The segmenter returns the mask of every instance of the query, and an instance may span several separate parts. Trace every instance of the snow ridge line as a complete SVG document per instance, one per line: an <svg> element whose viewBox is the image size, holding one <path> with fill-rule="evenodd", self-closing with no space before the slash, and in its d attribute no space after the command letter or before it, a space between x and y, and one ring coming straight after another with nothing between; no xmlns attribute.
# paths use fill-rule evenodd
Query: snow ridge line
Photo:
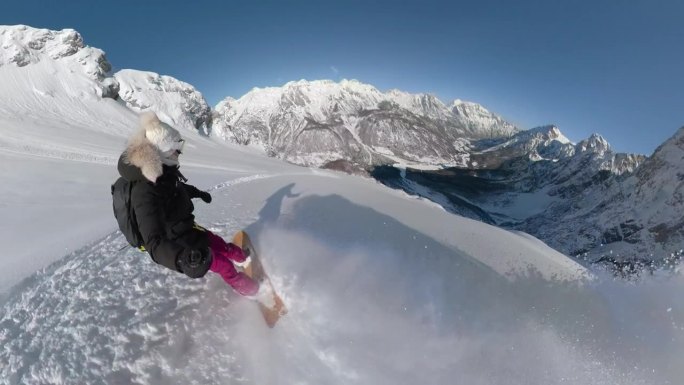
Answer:
<svg viewBox="0 0 684 385"><path fill-rule="evenodd" d="M307 169L303 172L281 173L276 174L268 173L262 173L234 179L218 184L208 189L207 191L219 190L239 184L251 182L256 180L286 176L302 176L302 175L323 177L332 178L337 178L338 176L325 170L315 169Z"/></svg>

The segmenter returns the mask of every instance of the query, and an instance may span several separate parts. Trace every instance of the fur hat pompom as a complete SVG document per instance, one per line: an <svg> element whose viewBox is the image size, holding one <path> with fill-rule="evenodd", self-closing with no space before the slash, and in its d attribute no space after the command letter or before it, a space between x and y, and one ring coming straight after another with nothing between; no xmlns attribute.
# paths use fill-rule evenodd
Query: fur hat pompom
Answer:
<svg viewBox="0 0 684 385"><path fill-rule="evenodd" d="M159 120L158 116L152 111L148 111L140 114L140 127L145 131L145 136L160 152L164 153L172 150L176 148L178 144L177 143L182 140L180 133L175 129L169 125Z"/></svg>

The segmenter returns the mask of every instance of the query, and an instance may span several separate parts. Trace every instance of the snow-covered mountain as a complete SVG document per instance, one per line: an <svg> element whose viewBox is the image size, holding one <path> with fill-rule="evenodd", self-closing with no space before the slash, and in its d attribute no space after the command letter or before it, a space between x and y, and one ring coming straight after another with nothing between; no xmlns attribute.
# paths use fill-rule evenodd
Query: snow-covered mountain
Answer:
<svg viewBox="0 0 684 385"><path fill-rule="evenodd" d="M74 98L87 91L90 99L105 96L117 98L134 111L153 109L167 122L189 131L210 134L242 144L252 144L293 163L353 171L391 164L421 168L425 166L457 166L461 171L445 172L407 172L417 185L403 180L407 173L386 175L374 172L385 183L433 198L454 212L491 223L523 230L539 237L563 252L573 255L582 254L624 237L622 228L642 231L647 225L634 225L636 220L625 219L616 224L604 220L629 210L624 205L600 204L607 193L602 185L614 183L622 187L623 174L633 172L645 157L614 153L606 141L597 134L574 145L554 125L521 131L478 104L456 100L449 107L431 94L414 94L393 90L384 93L372 86L355 81L297 81L278 88L255 89L239 99L225 99L213 112L200 93L191 85L173 78L150 72L123 70L112 75L103 51L85 45L81 36L74 30L54 31L17 26L0 28L3 48L0 63L9 68L23 68L33 71L47 63L54 79L34 83L31 97L49 105L59 83L68 78ZM8 134L1 140L8 149L22 147L20 134ZM655 243L641 236L636 242L641 255ZM615 207L616 214L599 214L596 206ZM471 183L474 176L482 189L451 180L459 177ZM427 194L420 186L438 189ZM562 220L558 218L581 218L582 221ZM52 148L52 153L61 154L65 151ZM6 114L14 113L7 104ZM597 223L593 228L584 223ZM20 106L19 98L12 98Z"/></svg>
<svg viewBox="0 0 684 385"><path fill-rule="evenodd" d="M517 131L516 127L499 116L495 115L479 104L458 99L452 103L451 110L453 114L456 118L463 126L467 127L469 132L476 133L475 137L496 137L507 136Z"/></svg>
<svg viewBox="0 0 684 385"><path fill-rule="evenodd" d="M60 63L71 71L93 80L93 91L100 96L114 98L120 97L128 107L136 111L151 109L158 111L160 116L170 123L178 127L200 131L207 135L210 133L212 111L202 95L193 86L168 76L162 76L156 73L131 70L122 70L112 74L112 67L102 50L84 45L82 36L72 29L57 31L22 26L0 26L0 66L10 66L23 67L45 61Z"/></svg>
<svg viewBox="0 0 684 385"><path fill-rule="evenodd" d="M80 34L72 29L57 31L31 28L23 25L17 26L1 26L0 31L0 42L2 49L0 53L0 66L9 65L15 65L21 67L37 63L44 59L59 60L64 59L78 63L84 66L84 72L99 80L103 79L112 67L106 59L103 51L92 47L86 47Z"/></svg>
<svg viewBox="0 0 684 385"><path fill-rule="evenodd" d="M634 259L644 261L668 259L673 256L681 256L684 245L683 189L684 143L684 128L680 128L675 135L666 141L631 174L620 177L609 176L584 192L584 199L567 208L564 222L567 228L579 230L577 239L568 239L564 237L557 237L558 241L549 243L561 250L573 255L586 253L591 257L609 256L616 259ZM536 218L522 229L546 224L540 218Z"/></svg>
<svg viewBox="0 0 684 385"><path fill-rule="evenodd" d="M199 131L206 135L210 133L212 121L212 110L200 92L191 85L169 76L164 76L151 72L140 71L127 69L119 71L114 75L120 86L119 96L126 104L130 108L136 111L156 110L161 119L177 127Z"/></svg>
<svg viewBox="0 0 684 385"><path fill-rule="evenodd" d="M556 126L550 125L522 131L509 138L493 140L484 140L472 143L469 153L470 158L465 168L474 169L495 169L502 166L511 167L510 163L517 163L518 169L539 168L550 168L554 170L545 173L558 173L560 178L569 179L568 173L574 173L580 171L577 163L582 163L582 171L593 173L604 170L616 175L621 175L627 172L633 172L646 157L634 154L615 153L605 139L598 134L594 134L576 144L569 141ZM538 180L539 188L551 180Z"/></svg>
<svg viewBox="0 0 684 385"><path fill-rule="evenodd" d="M508 137L518 129L477 104L458 102L449 107L431 94L411 94L397 90L382 93L373 86L353 80L333 81L300 81L287 83L282 87L254 89L239 99L227 98L216 106L213 130L218 136L237 143L259 145L270 154L297 164L321 167L336 161L348 162L361 168L400 161L425 164L454 164L460 162L460 141L466 138Z"/></svg>
<svg viewBox="0 0 684 385"><path fill-rule="evenodd" d="M591 260L607 257L617 261L627 260L660 261L680 254L684 246L680 233L681 219L678 213L680 199L678 170L683 164L678 142L681 131L657 150L651 157L613 152L606 140L596 134L576 144L570 143L555 126L547 126L521 132L507 139L491 140L470 143L467 167L433 171L385 167L374 170L373 175L387 185L429 198L455 213L532 234L558 250L569 255L586 257Z"/></svg>
<svg viewBox="0 0 684 385"><path fill-rule="evenodd" d="M604 184L619 184L644 161L645 156L613 152L606 140L596 133L575 145L556 126L545 126L521 131L477 104L458 100L448 107L432 95L414 95L395 90L384 93L367 84L346 80L339 83L330 81L292 82L280 88L255 89L238 100L228 98L217 106L213 132L221 137L241 144L256 144L270 154L297 164L338 169L354 172L355 168L375 169L372 174L384 183L434 200L456 213L534 234L565 253L576 255L596 249L614 237L602 235L612 232L613 224L599 230L601 236L591 235L584 222L601 221L596 209L580 216L578 207L603 207L605 197ZM459 170L392 173L380 167L393 164L417 169L455 167ZM640 240L643 250L654 244ZM576 225L570 218L583 218Z"/></svg>
<svg viewBox="0 0 684 385"><path fill-rule="evenodd" d="M114 97L118 91L118 85L110 78L111 65L107 60L102 50L85 45L81 36L78 32L72 29L66 29L59 31L32 28L24 25L16 26L0 26L0 66L12 66L23 67L43 61L58 61L69 67L70 70L88 77L97 81L98 86L96 90L100 96L109 97Z"/></svg>

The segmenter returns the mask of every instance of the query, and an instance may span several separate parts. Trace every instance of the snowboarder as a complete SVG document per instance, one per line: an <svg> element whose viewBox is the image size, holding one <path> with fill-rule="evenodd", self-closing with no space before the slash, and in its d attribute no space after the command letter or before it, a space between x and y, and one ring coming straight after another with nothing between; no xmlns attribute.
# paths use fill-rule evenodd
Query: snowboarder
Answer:
<svg viewBox="0 0 684 385"><path fill-rule="evenodd" d="M245 261L246 257L241 248L232 243L227 243L219 236L195 223L193 198L199 198L209 204L212 199L210 194L186 183L187 179L179 171L179 156L183 151L184 142L179 132L168 124L161 122L154 112L146 112L140 115L140 128L130 139L127 147L119 159L118 170L121 176L132 184L130 192L130 205L141 236L144 243L144 249L156 263L184 274L191 278L202 278L209 270L221 275L224 280L236 291L243 296L255 296L260 285L242 272L237 271L233 262L241 263Z"/></svg>

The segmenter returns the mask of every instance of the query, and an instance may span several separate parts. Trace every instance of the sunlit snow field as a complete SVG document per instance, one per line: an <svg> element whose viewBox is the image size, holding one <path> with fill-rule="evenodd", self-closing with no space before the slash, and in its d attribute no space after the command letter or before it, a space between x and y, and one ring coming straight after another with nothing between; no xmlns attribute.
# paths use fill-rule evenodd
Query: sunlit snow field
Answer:
<svg viewBox="0 0 684 385"><path fill-rule="evenodd" d="M198 220L212 230L227 237L243 226L250 232L291 312L272 331L265 326L254 304L234 294L216 274L195 282L153 264L146 255L129 248L120 234L112 234L60 259L15 287L4 305L0 336L2 360L8 363L0 372L5 383L191 383L316 383L554 384L676 384L682 373L684 300L680 294L684 287L681 275L626 284L601 275L589 280L554 281L545 279L531 267L519 277L503 275L443 236L460 232L489 239L478 244L484 253L497 246L505 232L447 214L435 207L384 189L372 182L301 170L236 178L211 191L215 199L211 205L198 204ZM524 246L510 247L511 254L549 250L514 234L508 241L520 238ZM401 206L413 207L408 214L387 215ZM406 219L422 211L425 217L412 223Z"/></svg>

